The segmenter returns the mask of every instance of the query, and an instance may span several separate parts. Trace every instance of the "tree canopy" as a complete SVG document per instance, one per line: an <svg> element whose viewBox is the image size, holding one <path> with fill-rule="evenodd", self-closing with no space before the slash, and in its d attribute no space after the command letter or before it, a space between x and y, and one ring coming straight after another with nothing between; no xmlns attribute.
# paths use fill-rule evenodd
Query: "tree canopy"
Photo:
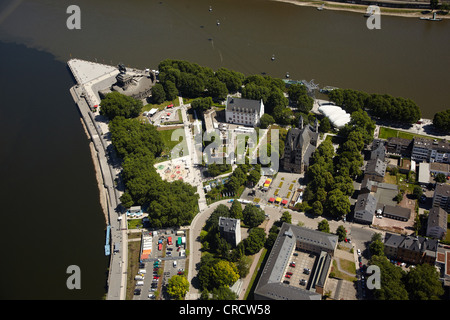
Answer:
<svg viewBox="0 0 450 320"><path fill-rule="evenodd" d="M142 110L143 105L141 101L125 95L118 92L111 92L106 95L104 99L101 100L100 114L106 116L111 120L118 116L126 118L133 118L138 116Z"/></svg>

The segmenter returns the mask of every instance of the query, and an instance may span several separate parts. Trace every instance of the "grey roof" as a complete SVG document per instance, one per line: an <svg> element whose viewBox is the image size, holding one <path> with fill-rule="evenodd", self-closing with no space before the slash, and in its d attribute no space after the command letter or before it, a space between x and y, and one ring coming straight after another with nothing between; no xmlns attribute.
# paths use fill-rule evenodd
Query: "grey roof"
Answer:
<svg viewBox="0 0 450 320"><path fill-rule="evenodd" d="M385 246L398 248L398 247L402 242L404 239L404 237L402 235L394 234L386 232L385 237L384 244Z"/></svg>
<svg viewBox="0 0 450 320"><path fill-rule="evenodd" d="M236 231L239 220L240 219L236 219L225 217L219 217L219 228L224 232L232 232L234 233Z"/></svg>
<svg viewBox="0 0 450 320"><path fill-rule="evenodd" d="M370 153L370 158L371 160L379 158L382 162L383 160L384 162L385 158L386 149L384 141L377 139L373 141L372 149Z"/></svg>
<svg viewBox="0 0 450 320"><path fill-rule="evenodd" d="M375 197L371 194L369 193L364 193L366 194L361 194L359 195L355 204L355 212L365 210L374 214L376 210L377 206L377 201Z"/></svg>
<svg viewBox="0 0 450 320"><path fill-rule="evenodd" d="M433 207L429 212L427 226L429 228L436 227L440 227L445 230L447 229L447 218L448 214L446 211L439 207Z"/></svg>
<svg viewBox="0 0 450 320"><path fill-rule="evenodd" d="M445 183L437 183L436 185L434 194L440 195L445 197L449 197L450 195L450 185Z"/></svg>
<svg viewBox="0 0 450 320"><path fill-rule="evenodd" d="M378 175L384 177L386 170L387 166L385 162L378 158L377 159L369 160L367 163L366 169L365 172L367 174L373 174Z"/></svg>
<svg viewBox="0 0 450 320"><path fill-rule="evenodd" d="M289 262L297 241L309 243L313 243L327 249L335 250L338 240L337 236L285 223L283 223L277 238L273 246L255 290L255 295L263 297L267 299L282 300L321 300L321 295L313 291L307 290L282 283L283 272L286 266ZM323 268L330 268L330 262L326 259ZM319 278L319 282L325 280Z"/></svg>
<svg viewBox="0 0 450 320"><path fill-rule="evenodd" d="M387 214L393 216L409 219L411 215L411 210L406 208L404 208L399 206L385 205L384 207L383 214Z"/></svg>
<svg viewBox="0 0 450 320"><path fill-rule="evenodd" d="M253 113L255 112L259 114L260 113L261 105L261 100L253 100L241 98L232 97L228 97L227 99L226 110L229 111L235 111Z"/></svg>
<svg viewBox="0 0 450 320"><path fill-rule="evenodd" d="M386 233L385 238L384 244L385 246L401 248L417 252L424 252L428 255L435 256L437 250L438 244L438 240L434 239L430 239L419 236L415 237L416 236L409 236Z"/></svg>

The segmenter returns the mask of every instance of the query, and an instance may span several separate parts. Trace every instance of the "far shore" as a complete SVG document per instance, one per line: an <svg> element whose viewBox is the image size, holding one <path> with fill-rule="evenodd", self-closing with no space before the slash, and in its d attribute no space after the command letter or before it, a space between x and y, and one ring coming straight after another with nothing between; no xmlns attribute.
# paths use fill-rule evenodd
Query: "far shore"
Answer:
<svg viewBox="0 0 450 320"><path fill-rule="evenodd" d="M347 11L347 12L366 13L367 5L354 4L329 1L318 1L296 0L272 0L272 1L288 3L295 5L301 6L314 7L319 7L324 5L324 10ZM427 9L419 9L397 8L380 7L381 15L385 15L402 17L415 18L419 19L419 17L432 17L432 13L426 14L422 14L421 12ZM446 15L437 14L435 17L445 19L450 19L450 13Z"/></svg>

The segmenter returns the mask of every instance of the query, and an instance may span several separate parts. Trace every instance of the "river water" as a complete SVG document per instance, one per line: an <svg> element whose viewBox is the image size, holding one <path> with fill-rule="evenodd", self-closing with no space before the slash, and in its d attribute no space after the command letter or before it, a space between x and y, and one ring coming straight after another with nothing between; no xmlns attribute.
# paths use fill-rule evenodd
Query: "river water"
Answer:
<svg viewBox="0 0 450 320"><path fill-rule="evenodd" d="M68 90L74 83L64 63L71 58L81 58L115 65L120 63L141 68L156 68L159 61L168 58L189 60L214 69L225 67L249 74L265 74L283 78L288 71L292 79L313 80L322 87L328 85L412 98L421 108L423 117L432 118L434 113L450 107L450 21L428 22L417 19L381 16L381 30L368 30L361 14L316 9L263 0L136 0L120 1L104 0L71 2L56 0L7 0L0 3L0 90L2 101L0 105L1 191L3 201L1 241L4 245L0 273L0 298L15 299L101 299L104 293L107 261L103 253L105 223L98 199L98 191L87 139L80 123L78 112ZM66 268L73 264L80 266L82 290L67 290L66 285ZM69 30L66 26L68 4L77 4L81 10L81 30Z"/></svg>

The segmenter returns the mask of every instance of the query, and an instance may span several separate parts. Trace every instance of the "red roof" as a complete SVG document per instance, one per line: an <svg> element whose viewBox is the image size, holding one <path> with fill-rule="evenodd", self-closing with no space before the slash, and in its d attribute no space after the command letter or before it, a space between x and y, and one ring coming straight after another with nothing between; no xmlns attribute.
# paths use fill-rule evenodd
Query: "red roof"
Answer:
<svg viewBox="0 0 450 320"><path fill-rule="evenodd" d="M282 204L287 204L288 201L284 199L283 201L282 199Z"/></svg>
<svg viewBox="0 0 450 320"><path fill-rule="evenodd" d="M270 184L272 182L270 180L266 180L264 184Z"/></svg>
<svg viewBox="0 0 450 320"><path fill-rule="evenodd" d="M269 201L270 202L274 202L276 200L274 198L270 198Z"/></svg>

